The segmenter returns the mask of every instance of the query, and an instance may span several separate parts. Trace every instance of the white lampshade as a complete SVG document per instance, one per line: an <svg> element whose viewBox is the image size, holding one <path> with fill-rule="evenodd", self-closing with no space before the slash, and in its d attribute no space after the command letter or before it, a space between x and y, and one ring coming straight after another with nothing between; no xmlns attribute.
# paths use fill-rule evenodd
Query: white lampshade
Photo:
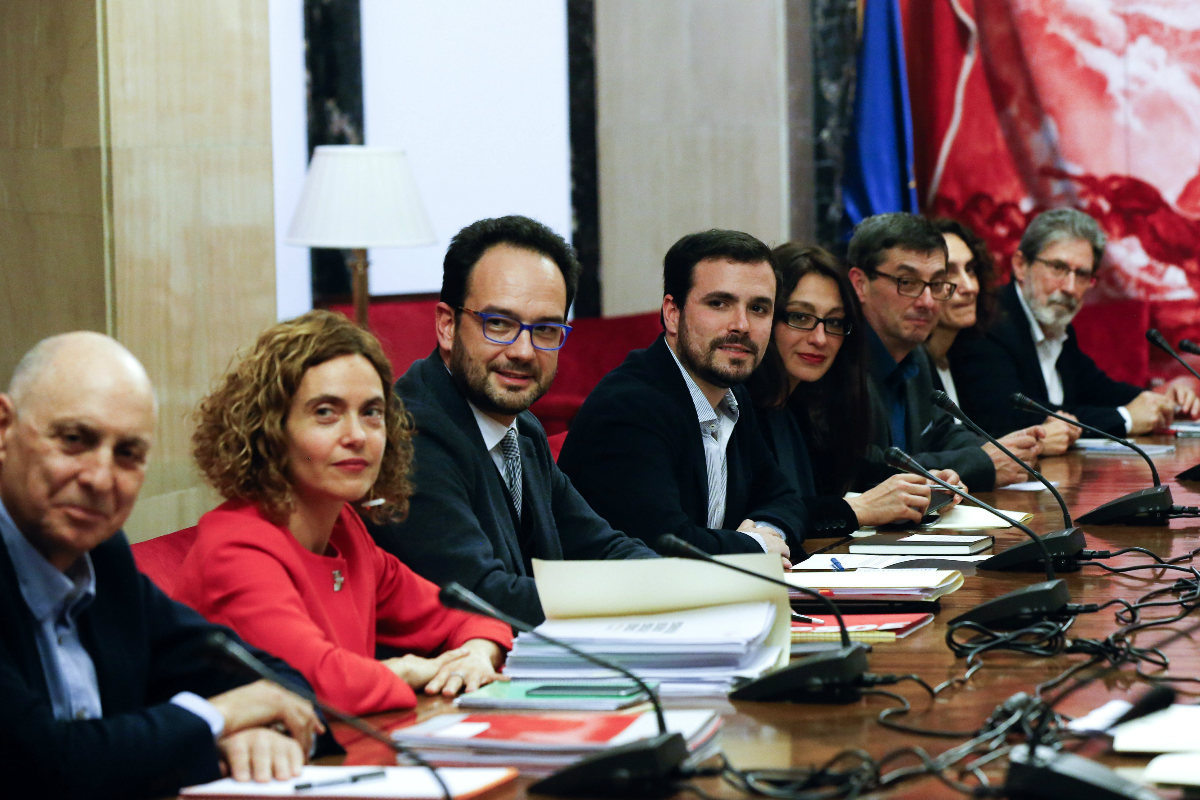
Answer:
<svg viewBox="0 0 1200 800"><path fill-rule="evenodd" d="M398 148L355 145L324 145L315 148L300 200L285 240L289 244L323 248L360 248L417 246L436 242L404 151Z"/></svg>

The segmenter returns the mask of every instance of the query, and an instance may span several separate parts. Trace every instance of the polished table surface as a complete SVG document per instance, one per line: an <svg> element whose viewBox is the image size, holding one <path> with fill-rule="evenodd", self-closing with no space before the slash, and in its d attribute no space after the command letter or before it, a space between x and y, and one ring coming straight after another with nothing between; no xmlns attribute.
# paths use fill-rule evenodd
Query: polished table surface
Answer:
<svg viewBox="0 0 1200 800"><path fill-rule="evenodd" d="M885 697L868 695L849 705L805 705L716 701L715 706L726 715L718 743L732 764L740 768L818 765L847 748L860 748L877 758L903 747L918 746L935 755L958 744L960 740L920 736L888 730L875 720L879 712L898 703ZM998 705L1016 692L1032 692L1035 685L1088 658L1072 653L1043 657L1007 652L985 654L982 666L965 685L945 689L933 702L917 684L907 682L885 688L909 698L914 710L899 720L914 727L976 731ZM869 667L873 673L916 673L932 686L965 673L966 659L955 657L944 641L948 620L986 600L1044 578L1044 572L982 572L967 578L963 588L944 598L933 623L900 641L874 646ZM1129 456L1073 452L1041 463L1045 476L1056 483L1074 517L1124 493L1151 485L1146 464L1131 452ZM1142 546L1167 559L1200 549L1200 519L1178 519L1163 527L1083 526L1089 550L1113 550L1128 546ZM1168 586L1186 574L1155 569L1115 576L1094 565L1061 575L1069 585L1072 603L1101 603L1116 598L1135 600L1154 588ZM1112 698L1128 698L1148 688L1127 666L1067 698L1057 710L1071 716L1080 715ZM979 497L1003 510L1032 512L1031 529L1042 534L1062 527L1059 509L1050 493L997 490ZM1153 457L1164 483L1170 485L1175 505L1200 506L1200 484L1178 484L1173 476L1200 461L1200 439L1178 439L1175 453ZM1191 634L1166 647L1171 675L1200 676L1200 655ZM346 763L392 763L383 747L344 729L338 733L349 751ZM1111 609L1079 616L1068 637L1102 639L1119 626ZM956 797L960 795L929 777L903 783L883 796L892 797ZM373 721L387 728L453 709L442 699L426 699L415 713L378 715ZM721 797L743 796L715 778L697 781L707 791ZM1013 528L996 532L996 551L1027 539ZM494 791L494 798L523 797L530 780L522 776L515 785ZM1138 634L1137 645L1145 647L1167 637L1169 630L1161 627ZM1100 753L1100 759L1111 766L1144 764L1146 759ZM1131 554L1106 561L1115 567L1149 562L1147 555ZM1173 609L1143 611L1142 620L1168 616ZM1003 780L1004 761L988 771L994 780ZM916 764L914 758L899 758L889 768ZM1189 683L1174 684L1183 693L1190 692ZM1177 440L1160 437L1143 440L1167 443ZM812 548L831 543L814 539Z"/></svg>

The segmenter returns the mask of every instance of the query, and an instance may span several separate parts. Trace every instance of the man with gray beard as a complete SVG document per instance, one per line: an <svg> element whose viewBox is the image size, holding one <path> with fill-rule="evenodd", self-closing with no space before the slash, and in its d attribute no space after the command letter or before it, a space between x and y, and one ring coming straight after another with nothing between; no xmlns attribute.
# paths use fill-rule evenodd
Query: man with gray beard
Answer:
<svg viewBox="0 0 1200 800"><path fill-rule="evenodd" d="M1094 285L1107 240L1094 219L1077 209L1062 208L1043 212L1030 223L1013 258L1013 281L1000 291L1001 318L983 336L962 341L949 356L962 408L986 429L998 435L1018 427L1041 422L1035 415L1012 408L1009 397L1016 391L1093 426L1120 436L1142 434L1169 425L1176 415L1195 417L1200 413L1200 401L1190 388L1174 383L1162 394L1109 378L1080 348L1071 322L1081 307L1085 292Z"/></svg>

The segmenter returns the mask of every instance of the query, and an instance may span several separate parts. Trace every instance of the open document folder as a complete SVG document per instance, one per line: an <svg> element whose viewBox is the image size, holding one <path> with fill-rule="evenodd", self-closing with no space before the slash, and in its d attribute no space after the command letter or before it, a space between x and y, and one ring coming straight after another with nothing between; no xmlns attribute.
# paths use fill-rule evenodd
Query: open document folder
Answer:
<svg viewBox="0 0 1200 800"><path fill-rule="evenodd" d="M632 668L641 678L658 682L664 694L724 692L739 679L757 676L788 661L790 626L786 589L703 561L667 558L640 560L554 561L533 560L534 573L547 621L538 629L565 639L591 653L609 658ZM613 677L613 673L546 647L522 632L509 658L505 673L514 678L545 680L593 680ZM784 572L778 555L763 553L719 557L755 572L781 580Z"/></svg>

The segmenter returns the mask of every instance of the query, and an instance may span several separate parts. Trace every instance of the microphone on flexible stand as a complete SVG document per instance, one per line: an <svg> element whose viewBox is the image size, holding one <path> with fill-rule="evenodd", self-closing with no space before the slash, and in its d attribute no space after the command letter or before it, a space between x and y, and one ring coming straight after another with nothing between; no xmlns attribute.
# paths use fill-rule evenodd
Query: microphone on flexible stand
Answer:
<svg viewBox="0 0 1200 800"><path fill-rule="evenodd" d="M544 794L599 797L664 796L674 791L675 782L683 777L679 768L688 755L687 743L681 734L668 732L661 702L656 693L635 673L616 662L586 652L566 642L538 631L531 625L500 610L456 582L451 582L439 590L439 600L445 607L479 613L502 621L514 628L562 648L588 662L625 676L638 686L653 706L659 731L658 735L610 748L582 758L530 786L527 791Z"/></svg>
<svg viewBox="0 0 1200 800"><path fill-rule="evenodd" d="M1179 349L1190 354L1196 355L1200 355L1200 345L1197 344L1189 339L1185 339L1178 342Z"/></svg>
<svg viewBox="0 0 1200 800"><path fill-rule="evenodd" d="M885 453L885 459L888 464L901 470L916 473L983 508L1026 534L1040 551L1046 574L1046 580L1017 590L985 602L949 621L950 625L969 622L996 629L1018 629L1036 620L1061 618L1069 615L1070 592L1064 580L1055 577L1054 560L1045 538L1039 536L1028 527L936 476L899 448L891 447Z"/></svg>
<svg viewBox="0 0 1200 800"><path fill-rule="evenodd" d="M1163 350L1185 367L1195 378L1200 379L1200 374L1177 353L1172 349L1167 341L1158 330L1151 328L1146 333L1146 339ZM1200 463L1181 472L1175 476L1177 480L1200 480ZM1200 355L1200 346L1186 339L1179 342L1179 347L1189 353Z"/></svg>
<svg viewBox="0 0 1200 800"><path fill-rule="evenodd" d="M1154 486L1149 488L1130 493L1110 501L1079 517L1079 521L1088 524L1130 524L1165 525L1175 509L1169 487L1162 485L1157 470L1149 456L1138 445L1080 421L1068 418L1034 401L1021 393L1014 393L1010 399L1015 408L1040 413L1079 427L1098 436L1121 444L1135 451L1145 460L1150 469Z"/></svg>
<svg viewBox="0 0 1200 800"><path fill-rule="evenodd" d="M1014 746L1009 755L1010 763L1003 790L1004 796L1021 800L1059 800L1063 798L1084 797L1100 800L1154 800L1161 796L1144 785L1130 781L1091 759L1040 743L1054 708L1070 695L1119 669L1122 662L1117 661L1077 680L1046 702L1027 743ZM1099 733L1107 733L1119 724L1143 717L1170 706L1176 700L1176 691L1170 687L1157 685L1141 696L1116 720ZM1152 646L1151 650L1160 650L1172 642L1194 633L1200 626L1198 622L1178 630Z"/></svg>
<svg viewBox="0 0 1200 800"><path fill-rule="evenodd" d="M335 719L369 738L385 745L394 753L404 756L430 772L441 791L444 800L452 800L452 794L438 771L422 757L356 716L350 715L321 701L311 690L286 679L263 662L241 643L223 631L215 630L206 636L205 645L232 665L268 681L306 700L328 717Z"/></svg>
<svg viewBox="0 0 1200 800"><path fill-rule="evenodd" d="M663 554L705 561L789 589L794 589L814 598L827 607L837 620L841 638L840 647L816 653L791 662L786 666L741 685L728 696L732 699L739 700L837 703L853 702L861 696L861 689L870 685L865 679L869 646L861 642L852 642L839 608L830 598L806 587L791 584L718 559L673 534L664 534L655 540L654 549Z"/></svg>
<svg viewBox="0 0 1200 800"><path fill-rule="evenodd" d="M1060 507L1064 528L1040 536L1041 545L1036 544L1038 537L1034 536L1034 541L1023 543L995 555L979 564L980 569L1000 570L1037 568L1041 556L1048 552L1054 556L1054 568L1060 571L1076 571L1081 567L1076 556L1081 553L1086 543L1083 532L1073 525L1067 506L1060 493L1037 469L1017 457L995 437L974 422L949 397L944 391L934 390L931 396L933 403L949 413L970 429L996 446L999 450L1021 466L1049 490ZM1028 532L1023 526L1017 525Z"/></svg>

